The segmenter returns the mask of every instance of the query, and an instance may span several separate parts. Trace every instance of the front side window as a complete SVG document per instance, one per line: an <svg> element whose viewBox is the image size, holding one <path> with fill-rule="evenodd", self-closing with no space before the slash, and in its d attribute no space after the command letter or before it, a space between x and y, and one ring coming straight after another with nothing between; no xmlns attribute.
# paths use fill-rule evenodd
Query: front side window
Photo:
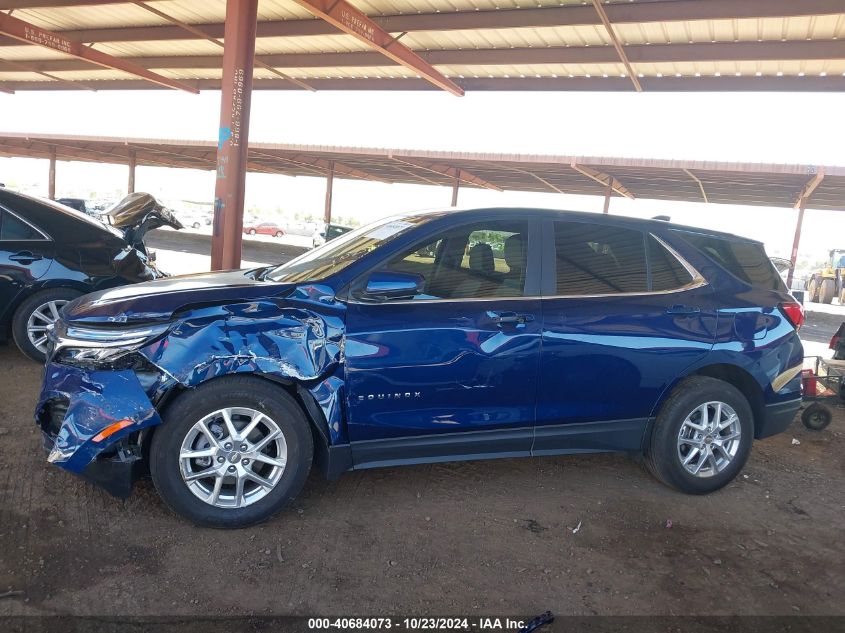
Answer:
<svg viewBox="0 0 845 633"><path fill-rule="evenodd" d="M400 216L384 219L345 234L269 271L265 276L269 280L296 283L320 280L339 272L358 260L403 234L437 217L436 212L416 215Z"/></svg>
<svg viewBox="0 0 845 633"><path fill-rule="evenodd" d="M10 241L15 240L39 240L45 238L38 231L15 216L7 212L0 212L0 240Z"/></svg>
<svg viewBox="0 0 845 633"><path fill-rule="evenodd" d="M645 243L643 233L636 230L569 221L555 221L554 225L556 277L556 295L563 296L596 295L628 293L639 293L648 291Z"/></svg>
<svg viewBox="0 0 845 633"><path fill-rule="evenodd" d="M457 299L511 297L522 296L524 292L527 263L528 223L524 221L497 221L493 220L448 230L425 244L416 246L411 250L401 254L382 266L379 271L416 275L421 278L420 291L413 299Z"/></svg>

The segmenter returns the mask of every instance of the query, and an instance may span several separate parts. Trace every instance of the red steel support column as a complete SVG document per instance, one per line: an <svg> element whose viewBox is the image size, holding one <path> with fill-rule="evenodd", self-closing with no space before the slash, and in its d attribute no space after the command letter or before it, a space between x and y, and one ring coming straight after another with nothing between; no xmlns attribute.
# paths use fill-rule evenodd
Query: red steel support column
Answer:
<svg viewBox="0 0 845 633"><path fill-rule="evenodd" d="M325 201L324 216L324 222L326 227L331 223L332 213L333 180L334 178L334 161L330 161L327 173Z"/></svg>
<svg viewBox="0 0 845 633"><path fill-rule="evenodd" d="M451 207L456 207L458 200L458 195L460 183L460 171L459 169L453 180L452 194L451 203Z"/></svg>
<svg viewBox="0 0 845 633"><path fill-rule="evenodd" d="M217 159L217 175L211 261L212 270L239 268L241 261L243 215L246 170L248 159L248 133L255 47L258 0L227 0L224 37L223 74L221 97L221 111Z"/></svg>
<svg viewBox="0 0 845 633"><path fill-rule="evenodd" d="M803 199L799 207L799 212L794 237L790 260L792 265L787 277L787 288L791 290L794 272L799 248L801 233L806 202Z"/></svg>
<svg viewBox="0 0 845 633"><path fill-rule="evenodd" d="M612 185L608 185L605 195L604 202L603 210L603 214L609 214L609 209L610 201L613 189L612 190Z"/></svg>
<svg viewBox="0 0 845 633"><path fill-rule="evenodd" d="M134 150L130 154L128 166L129 168L128 175L128 179L127 194L131 194L135 192L135 183L136 161L136 155Z"/></svg>
<svg viewBox="0 0 845 633"><path fill-rule="evenodd" d="M55 201L56 195L56 147L51 147L49 151L49 162L48 185L48 198Z"/></svg>

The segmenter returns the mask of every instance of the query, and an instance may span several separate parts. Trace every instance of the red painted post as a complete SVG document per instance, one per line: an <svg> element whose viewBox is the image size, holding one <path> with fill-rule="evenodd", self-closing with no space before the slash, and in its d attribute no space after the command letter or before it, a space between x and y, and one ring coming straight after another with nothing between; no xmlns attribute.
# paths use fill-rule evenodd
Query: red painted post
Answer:
<svg viewBox="0 0 845 633"><path fill-rule="evenodd" d="M243 215L246 170L248 159L248 133L255 47L258 0L227 0L224 37L223 74L221 96L221 111L217 159L217 178L215 192L214 227L212 241L212 270L239 268L241 261Z"/></svg>
<svg viewBox="0 0 845 633"><path fill-rule="evenodd" d="M460 170L458 170L453 180L452 192L451 207L455 207L457 206L460 181Z"/></svg>
<svg viewBox="0 0 845 633"><path fill-rule="evenodd" d="M327 227L331 223L332 213L333 180L334 178L334 161L330 161L327 175L325 201L324 216L324 223Z"/></svg>
<svg viewBox="0 0 845 633"><path fill-rule="evenodd" d="M56 148L50 146L49 155L48 191L48 198L55 201L56 195Z"/></svg>
<svg viewBox="0 0 845 633"><path fill-rule="evenodd" d="M603 214L609 214L609 207L612 193L613 189L612 190L612 185L609 184L606 189L603 210Z"/></svg>
<svg viewBox="0 0 845 633"><path fill-rule="evenodd" d="M127 194L135 193L135 186L136 158L136 154L134 150L130 152L128 167L129 167L128 179Z"/></svg>
<svg viewBox="0 0 845 633"><path fill-rule="evenodd" d="M799 208L799 212L794 237L790 260L792 265L787 276L787 288L791 290L795 266L796 265L802 227L806 202L802 199Z"/></svg>

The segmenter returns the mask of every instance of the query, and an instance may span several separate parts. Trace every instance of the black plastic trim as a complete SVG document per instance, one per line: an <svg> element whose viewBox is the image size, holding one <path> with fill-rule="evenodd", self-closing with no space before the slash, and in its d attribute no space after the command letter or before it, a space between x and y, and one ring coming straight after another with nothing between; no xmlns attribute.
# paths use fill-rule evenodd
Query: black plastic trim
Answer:
<svg viewBox="0 0 845 633"><path fill-rule="evenodd" d="M533 426L514 429L502 429L419 436L382 440L371 440L351 443L351 449L354 469L360 469L399 465L482 459L501 457L515 457L530 456L533 439Z"/></svg>
<svg viewBox="0 0 845 633"><path fill-rule="evenodd" d="M789 426L795 417L801 406L802 400L799 398L793 400L765 405L761 419L757 420L755 426L755 439L761 439L775 435L784 432Z"/></svg>
<svg viewBox="0 0 845 633"><path fill-rule="evenodd" d="M642 451L644 435L649 425L649 417L619 420L562 424L536 427L532 455L550 455L583 452L619 452Z"/></svg>

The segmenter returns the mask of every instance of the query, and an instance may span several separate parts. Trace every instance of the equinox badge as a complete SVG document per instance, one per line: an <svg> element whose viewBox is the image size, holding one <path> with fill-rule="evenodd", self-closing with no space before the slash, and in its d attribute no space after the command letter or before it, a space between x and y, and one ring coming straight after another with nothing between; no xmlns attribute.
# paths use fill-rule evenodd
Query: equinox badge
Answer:
<svg viewBox="0 0 845 633"><path fill-rule="evenodd" d="M359 402L367 400L371 401L376 400L388 400L411 399L421 398L421 392L416 391L414 392L381 393L375 394L358 395L358 400Z"/></svg>

